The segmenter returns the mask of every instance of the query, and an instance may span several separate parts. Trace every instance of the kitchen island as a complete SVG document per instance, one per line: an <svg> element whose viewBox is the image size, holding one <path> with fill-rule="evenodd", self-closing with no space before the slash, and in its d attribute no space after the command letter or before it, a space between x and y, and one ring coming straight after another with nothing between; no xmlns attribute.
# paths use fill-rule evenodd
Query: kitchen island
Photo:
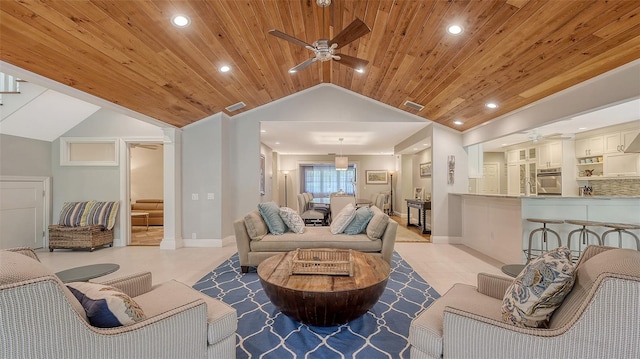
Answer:
<svg viewBox="0 0 640 359"><path fill-rule="evenodd" d="M628 223L640 224L640 196L587 196L583 197L561 196L522 196L471 194L449 194L461 198L462 236L461 243L504 263L526 263L523 250L527 248L529 233L540 225L528 222L527 218L561 219L566 220L570 219L603 222ZM567 223L553 227L560 235L563 245L566 245L569 232L578 227ZM623 248L635 248L635 243L627 239L623 241ZM609 235L607 245L617 245L617 236ZM600 235L609 228L595 226L593 230ZM640 231L636 230L632 233L640 236ZM608 241L615 238L614 242Z"/></svg>

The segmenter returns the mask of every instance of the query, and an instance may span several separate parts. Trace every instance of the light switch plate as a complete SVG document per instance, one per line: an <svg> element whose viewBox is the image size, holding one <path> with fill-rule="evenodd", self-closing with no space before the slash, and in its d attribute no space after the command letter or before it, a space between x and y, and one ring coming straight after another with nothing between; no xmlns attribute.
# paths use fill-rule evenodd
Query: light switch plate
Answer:
<svg viewBox="0 0 640 359"><path fill-rule="evenodd" d="M198 200L199 198L198 194L197 193L193 193L192 196L192 200Z"/></svg>
<svg viewBox="0 0 640 359"><path fill-rule="evenodd" d="M207 199L210 200L214 200L215 198L214 193L208 193L207 195Z"/></svg>

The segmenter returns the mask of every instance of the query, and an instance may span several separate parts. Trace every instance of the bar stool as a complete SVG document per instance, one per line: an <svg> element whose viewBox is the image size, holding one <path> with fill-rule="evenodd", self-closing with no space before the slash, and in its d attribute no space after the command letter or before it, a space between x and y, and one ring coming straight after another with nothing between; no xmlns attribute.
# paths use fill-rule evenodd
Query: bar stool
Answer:
<svg viewBox="0 0 640 359"><path fill-rule="evenodd" d="M528 246L527 253L527 264L531 259L531 252L536 251L541 254L546 252L549 250L548 245L548 232L552 233L556 236L557 240L557 247L562 246L562 242L560 237L558 233L552 229L548 228L546 224L563 224L564 220L547 219L527 218L526 221L536 223L541 223L544 225L542 227L535 229L530 233ZM532 241L535 233L542 232L542 241L543 239L542 248L538 249L532 249Z"/></svg>
<svg viewBox="0 0 640 359"><path fill-rule="evenodd" d="M636 250L640 251L640 239L633 233L628 230L640 229L640 225L636 224L611 223L605 223L604 226L608 228L612 228L611 230L605 231L602 235L602 241L603 245L606 245L606 239L607 235L614 232L618 232L618 247L622 248L622 233L627 234L631 236L635 239L636 246Z"/></svg>
<svg viewBox="0 0 640 359"><path fill-rule="evenodd" d="M585 248L589 245L589 234L596 238L596 245L602 245L602 241L599 235L595 232L586 227L593 227L604 226L604 223L600 222L591 221L575 220L565 220L566 223L581 226L583 227L571 231L568 235L567 244L568 249L573 253L578 253L574 258L574 263L580 257L583 250L583 244ZM574 234L578 234L578 246L577 250L572 250L572 240Z"/></svg>

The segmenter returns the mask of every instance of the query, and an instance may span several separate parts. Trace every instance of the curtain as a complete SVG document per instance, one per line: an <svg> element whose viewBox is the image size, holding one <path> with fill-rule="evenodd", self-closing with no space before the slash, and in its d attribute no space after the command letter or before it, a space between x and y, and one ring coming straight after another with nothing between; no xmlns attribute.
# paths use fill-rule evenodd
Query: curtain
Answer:
<svg viewBox="0 0 640 359"><path fill-rule="evenodd" d="M337 192L341 190L348 194L354 194L356 177L356 171L355 166L350 164L346 171L340 171L336 170L334 164L317 164L313 165L301 165L301 187L304 192L309 192L315 197L327 197L332 193Z"/></svg>

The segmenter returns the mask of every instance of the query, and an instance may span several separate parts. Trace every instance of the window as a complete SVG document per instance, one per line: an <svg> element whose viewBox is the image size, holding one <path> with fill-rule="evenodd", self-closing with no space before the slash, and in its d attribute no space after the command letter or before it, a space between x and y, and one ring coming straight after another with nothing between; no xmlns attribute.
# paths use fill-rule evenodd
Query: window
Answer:
<svg viewBox="0 0 640 359"><path fill-rule="evenodd" d="M113 138L82 138L62 137L60 140L60 166L117 166L119 162L119 144L117 139Z"/></svg>
<svg viewBox="0 0 640 359"><path fill-rule="evenodd" d="M356 167L351 163L346 171L337 171L334 164L310 164L300 166L302 192L307 192L311 193L316 197L326 197L335 192L342 190L348 194L354 194L354 190L356 178Z"/></svg>

